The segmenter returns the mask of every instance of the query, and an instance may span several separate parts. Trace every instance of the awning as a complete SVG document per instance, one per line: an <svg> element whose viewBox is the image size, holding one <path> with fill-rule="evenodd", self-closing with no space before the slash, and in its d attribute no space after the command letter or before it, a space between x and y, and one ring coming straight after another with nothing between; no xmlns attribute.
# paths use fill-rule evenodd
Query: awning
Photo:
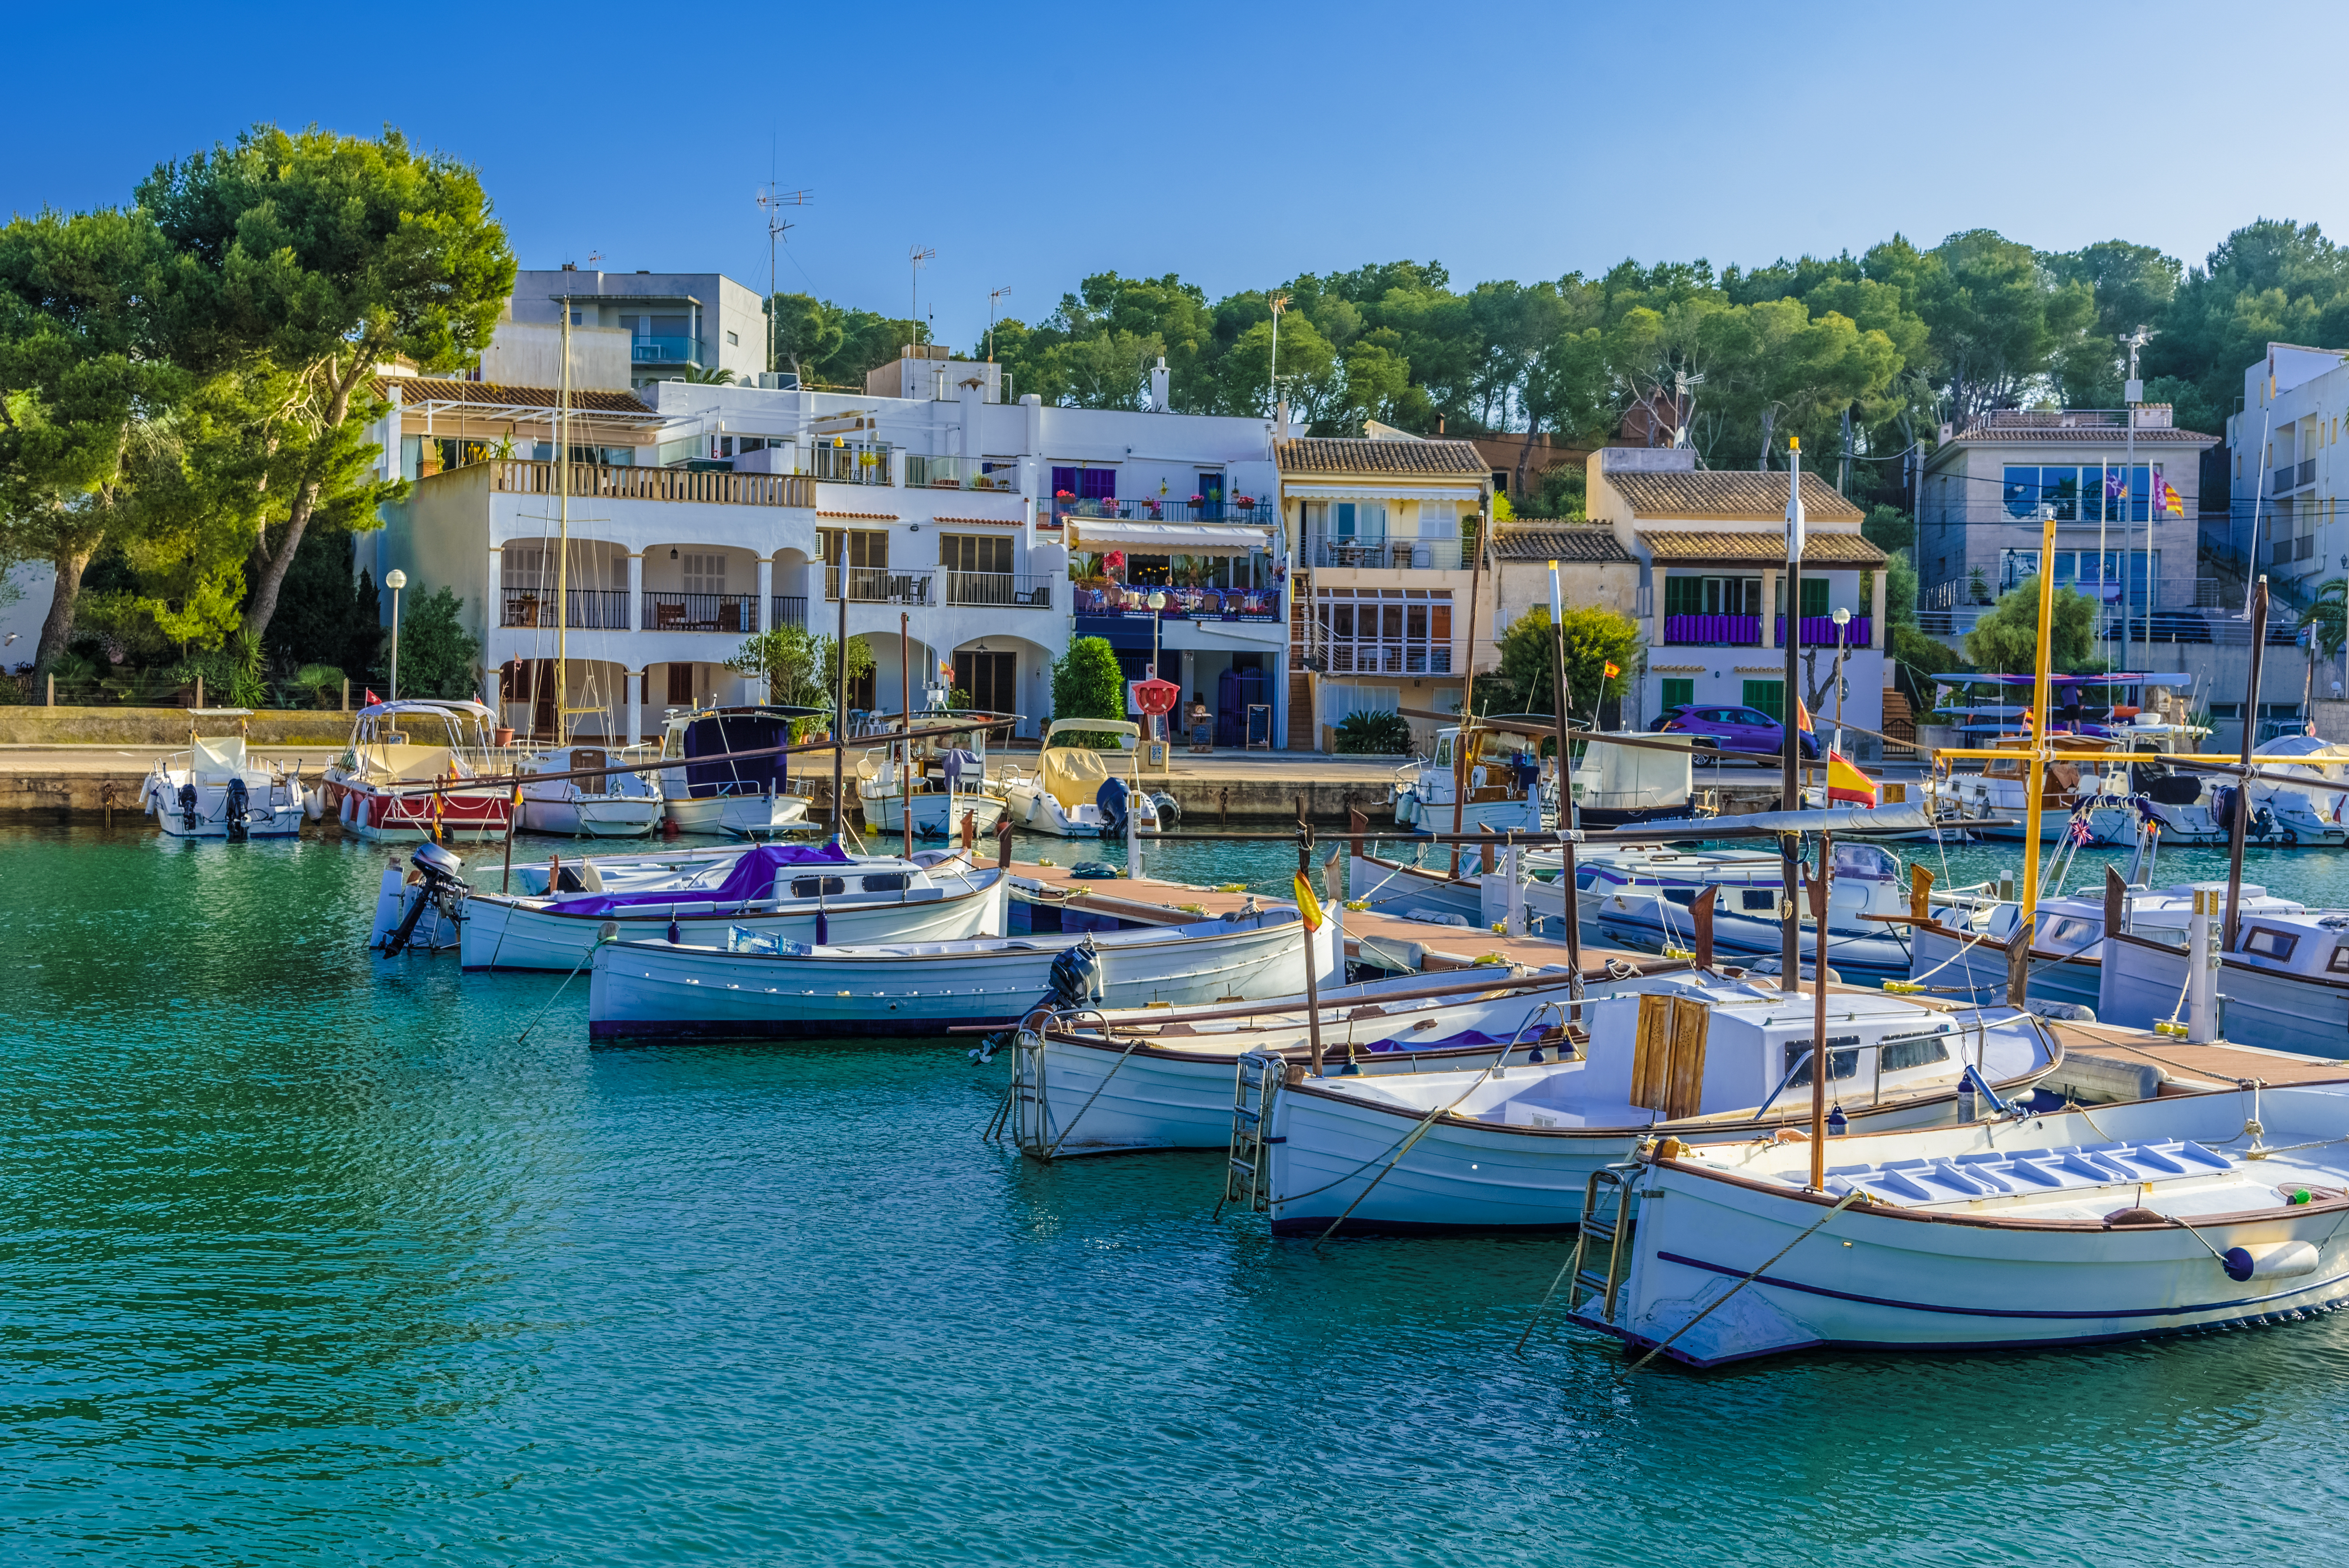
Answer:
<svg viewBox="0 0 2349 1568"><path fill-rule="evenodd" d="M1360 500L1364 499L1475 501L1481 500L1483 490L1475 486L1413 484L1402 480L1364 482L1323 482L1284 480L1283 492L1287 499Z"/></svg>
<svg viewBox="0 0 2349 1568"><path fill-rule="evenodd" d="M1072 547L1090 552L1124 551L1134 553L1180 555L1241 555L1269 549L1269 526L1205 523L1176 523L1068 517Z"/></svg>

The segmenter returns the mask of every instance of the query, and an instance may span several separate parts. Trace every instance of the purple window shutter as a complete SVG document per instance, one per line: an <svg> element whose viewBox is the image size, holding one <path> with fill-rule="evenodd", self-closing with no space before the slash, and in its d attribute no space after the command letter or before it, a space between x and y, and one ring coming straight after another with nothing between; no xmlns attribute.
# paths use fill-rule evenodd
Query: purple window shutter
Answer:
<svg viewBox="0 0 2349 1568"><path fill-rule="evenodd" d="M1050 469L1052 492L1057 495L1065 490L1073 495L1078 493L1079 469L1073 467L1054 467Z"/></svg>
<svg viewBox="0 0 2349 1568"><path fill-rule="evenodd" d="M1084 469L1079 475L1082 486L1078 491L1080 499L1088 500L1113 499L1116 494L1116 469Z"/></svg>

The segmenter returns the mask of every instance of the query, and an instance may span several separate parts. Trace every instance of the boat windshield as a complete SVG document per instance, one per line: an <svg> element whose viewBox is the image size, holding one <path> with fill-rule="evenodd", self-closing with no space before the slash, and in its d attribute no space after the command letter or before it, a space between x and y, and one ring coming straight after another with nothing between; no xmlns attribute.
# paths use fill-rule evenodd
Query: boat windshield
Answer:
<svg viewBox="0 0 2349 1568"><path fill-rule="evenodd" d="M1837 880L1894 881L1899 877L1899 863L1891 853L1878 845L1838 841L1832 847L1832 875Z"/></svg>

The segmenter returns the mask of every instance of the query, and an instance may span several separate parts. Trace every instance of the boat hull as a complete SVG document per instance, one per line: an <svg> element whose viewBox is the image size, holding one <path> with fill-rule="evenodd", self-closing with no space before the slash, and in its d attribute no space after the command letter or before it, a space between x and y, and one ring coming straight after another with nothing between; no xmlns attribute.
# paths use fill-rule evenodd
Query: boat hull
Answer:
<svg viewBox="0 0 2349 1568"><path fill-rule="evenodd" d="M524 797L521 827L524 831L577 837L640 837L652 831L663 820L664 804L658 798L639 796L586 797L575 799L548 799Z"/></svg>
<svg viewBox="0 0 2349 1568"><path fill-rule="evenodd" d="M681 833L752 835L801 830L809 826L806 799L792 795L742 794L723 796L667 798L662 801L663 817Z"/></svg>
<svg viewBox="0 0 2349 1568"><path fill-rule="evenodd" d="M333 782L334 806L343 831L370 841L414 842L427 840L478 841L504 835L509 829L510 796L503 790L459 790L440 797L441 806L436 814L429 793L383 791L365 785L338 780Z"/></svg>
<svg viewBox="0 0 2349 1568"><path fill-rule="evenodd" d="M1972 934L1936 924L1911 927L1910 981L1925 985L1931 995L1954 997L1982 1005L2001 1004L2007 995L2009 956L2005 943L1992 936L1966 940ZM2098 1009L2100 977L2099 944L2073 952L2033 947L2026 995L2032 1000ZM2101 1022L2116 1022L2098 1014Z"/></svg>
<svg viewBox="0 0 2349 1568"><path fill-rule="evenodd" d="M2216 990L2223 997L2225 1037L2266 1048L2349 1060L2349 985L2324 978L2285 974L2247 964L2230 954L2223 956ZM2105 949L2113 969L2108 1022L2138 1028L2186 1016L2181 1001L2189 966L2188 949L2124 934Z"/></svg>
<svg viewBox="0 0 2349 1568"><path fill-rule="evenodd" d="M1006 803L1001 798L981 793L920 793L911 798L914 833L919 838L946 839L958 834L965 815L972 817L977 837L992 836L1006 812ZM862 810L869 829L879 833L903 832L906 803L901 796L885 795L862 799Z"/></svg>

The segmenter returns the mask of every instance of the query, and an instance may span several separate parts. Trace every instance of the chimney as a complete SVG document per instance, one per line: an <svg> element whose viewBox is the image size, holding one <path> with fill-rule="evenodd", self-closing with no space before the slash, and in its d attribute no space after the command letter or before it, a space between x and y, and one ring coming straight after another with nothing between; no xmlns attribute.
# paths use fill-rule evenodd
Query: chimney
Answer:
<svg viewBox="0 0 2349 1568"><path fill-rule="evenodd" d="M1154 412L1171 412L1170 387L1171 375L1165 357L1162 355L1150 373L1151 403Z"/></svg>
<svg viewBox="0 0 2349 1568"><path fill-rule="evenodd" d="M1277 402L1275 435L1277 440L1285 442L1291 438L1291 428L1289 409L1285 396Z"/></svg>

